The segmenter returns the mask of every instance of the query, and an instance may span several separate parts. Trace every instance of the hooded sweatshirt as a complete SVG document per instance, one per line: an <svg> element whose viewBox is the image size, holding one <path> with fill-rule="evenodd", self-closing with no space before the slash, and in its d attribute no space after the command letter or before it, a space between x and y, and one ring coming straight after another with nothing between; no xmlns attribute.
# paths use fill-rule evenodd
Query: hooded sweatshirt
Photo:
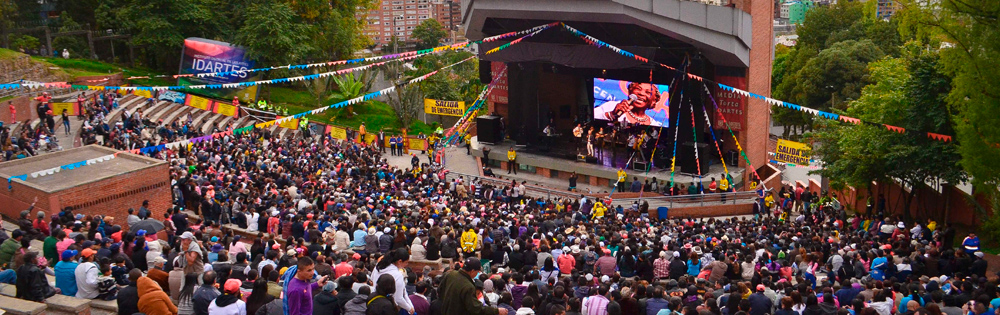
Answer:
<svg viewBox="0 0 1000 315"><path fill-rule="evenodd" d="M219 296L209 305L208 312L213 315L241 315L246 314L246 303L243 301L235 294L226 293Z"/></svg>
<svg viewBox="0 0 1000 315"><path fill-rule="evenodd" d="M367 296L363 295L357 295L345 304L343 315L366 315L366 310Z"/></svg>
<svg viewBox="0 0 1000 315"><path fill-rule="evenodd" d="M140 277L137 282L137 287L139 295L139 311L147 315L178 315L178 309L171 301L169 296L163 291L155 281L147 277Z"/></svg>

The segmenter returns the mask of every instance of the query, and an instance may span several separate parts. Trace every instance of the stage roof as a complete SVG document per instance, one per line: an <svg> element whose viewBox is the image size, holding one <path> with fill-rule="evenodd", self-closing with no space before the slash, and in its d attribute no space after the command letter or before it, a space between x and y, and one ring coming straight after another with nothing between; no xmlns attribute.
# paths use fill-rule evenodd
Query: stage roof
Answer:
<svg viewBox="0 0 1000 315"><path fill-rule="evenodd" d="M666 64L677 65L684 55L701 54L715 65L744 68L748 67L752 28L750 15L738 8L709 5L698 2L673 0L462 0L462 22L468 39L477 40L487 36L522 30L550 22L563 22L581 31L618 47ZM546 30L518 45L513 45L506 54L492 54L480 58L492 61L545 61L568 66L584 63L580 51L593 58L588 59L600 61L608 58L593 55L604 49L590 46L564 30ZM596 65L592 68L629 68L628 57L625 61L619 64ZM571 50L577 50L576 56L572 55ZM517 50L510 50L518 46L524 46ZM630 66L640 66L637 61Z"/></svg>

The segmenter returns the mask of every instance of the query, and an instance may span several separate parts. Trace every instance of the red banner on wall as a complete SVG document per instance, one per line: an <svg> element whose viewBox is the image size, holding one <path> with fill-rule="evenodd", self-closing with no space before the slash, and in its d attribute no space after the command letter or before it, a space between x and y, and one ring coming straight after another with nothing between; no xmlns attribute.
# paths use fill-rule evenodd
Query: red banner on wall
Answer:
<svg viewBox="0 0 1000 315"><path fill-rule="evenodd" d="M716 115L716 126L722 127L723 120L718 117L721 114L729 124L729 128L735 131L742 131L745 119L746 97L731 91L727 91L717 87L715 89L715 97L718 104L719 110ZM723 76L718 76L714 79L719 83L744 90L747 90L747 80L745 77Z"/></svg>
<svg viewBox="0 0 1000 315"><path fill-rule="evenodd" d="M495 61L491 63L491 73L492 79L495 83L493 88L488 96L487 100L493 103L508 104L508 84L506 75L500 76L506 65L502 62L495 62Z"/></svg>

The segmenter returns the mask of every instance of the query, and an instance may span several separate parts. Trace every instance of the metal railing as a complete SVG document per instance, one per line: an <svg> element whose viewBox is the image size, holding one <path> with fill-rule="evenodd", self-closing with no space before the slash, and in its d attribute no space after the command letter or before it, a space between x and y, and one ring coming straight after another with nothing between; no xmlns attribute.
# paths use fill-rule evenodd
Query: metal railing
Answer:
<svg viewBox="0 0 1000 315"><path fill-rule="evenodd" d="M554 189L543 187L535 184L525 185L526 190L525 194L532 197L544 197L547 199L551 199L552 197L561 198L579 198L580 194L568 191ZM446 177L450 180L461 176L468 181L473 179L496 186L505 186L511 184L513 179L503 179L473 175L457 172L449 171Z"/></svg>
<svg viewBox="0 0 1000 315"><path fill-rule="evenodd" d="M677 207L687 207L713 205L734 204L751 204L757 196L757 192L753 191L739 191L735 192L695 194L691 195L661 196L638 198L628 198L617 199L615 200L627 203L632 203L633 201L648 202L650 207L659 206L666 206L670 208Z"/></svg>

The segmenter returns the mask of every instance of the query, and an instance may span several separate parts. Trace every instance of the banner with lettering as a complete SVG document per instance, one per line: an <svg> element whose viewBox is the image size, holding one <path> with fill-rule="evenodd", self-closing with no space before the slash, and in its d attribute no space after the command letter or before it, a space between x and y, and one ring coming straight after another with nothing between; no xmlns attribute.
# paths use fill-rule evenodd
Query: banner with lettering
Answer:
<svg viewBox="0 0 1000 315"><path fill-rule="evenodd" d="M210 110L213 101L207 98L192 95L188 94L185 100L185 105L189 106L203 110Z"/></svg>
<svg viewBox="0 0 1000 315"><path fill-rule="evenodd" d="M715 88L715 95L719 109L717 115L722 115L730 128L734 131L743 131L744 112L746 101L746 97L738 93L720 88ZM745 77L739 76L724 76L720 75L716 77L717 82L742 89L747 89L747 81ZM716 117L716 126L723 127L722 120Z"/></svg>
<svg viewBox="0 0 1000 315"><path fill-rule="evenodd" d="M425 113L430 114L450 116L461 116L465 113L466 107L464 101L450 101L430 99L424 99Z"/></svg>
<svg viewBox="0 0 1000 315"><path fill-rule="evenodd" d="M299 125L299 119L292 118L287 120L282 121L279 125L279 127L291 129L295 130L298 129ZM279 120L283 118L283 116L278 116L277 119Z"/></svg>
<svg viewBox="0 0 1000 315"><path fill-rule="evenodd" d="M811 155L812 148L807 144L781 139L779 139L774 154L774 159L780 162L806 166L810 165Z"/></svg>
<svg viewBox="0 0 1000 315"><path fill-rule="evenodd" d="M137 95L149 99L147 98L152 98L152 91L148 90L135 89L133 92L134 95Z"/></svg>
<svg viewBox="0 0 1000 315"><path fill-rule="evenodd" d="M502 74L505 70L505 63L501 62L491 61L491 70L492 80L495 82L494 87L490 92L487 99L493 103L508 104L508 91L507 76Z"/></svg>
<svg viewBox="0 0 1000 315"><path fill-rule="evenodd" d="M411 150L425 150L426 146L426 139L423 139L407 137L408 143L408 144L407 148Z"/></svg>
<svg viewBox="0 0 1000 315"><path fill-rule="evenodd" d="M332 138L341 140L345 140L347 137L347 131L345 128L337 127L331 127L330 130L330 134Z"/></svg>
<svg viewBox="0 0 1000 315"><path fill-rule="evenodd" d="M220 103L216 103L215 110L214 112L220 114L227 116L238 116L239 112L238 107L228 104Z"/></svg>
<svg viewBox="0 0 1000 315"><path fill-rule="evenodd" d="M57 116L62 114L65 109L67 114L68 115L72 116L77 114L77 107L75 102L59 102L55 103L51 103L51 107L53 114Z"/></svg>

